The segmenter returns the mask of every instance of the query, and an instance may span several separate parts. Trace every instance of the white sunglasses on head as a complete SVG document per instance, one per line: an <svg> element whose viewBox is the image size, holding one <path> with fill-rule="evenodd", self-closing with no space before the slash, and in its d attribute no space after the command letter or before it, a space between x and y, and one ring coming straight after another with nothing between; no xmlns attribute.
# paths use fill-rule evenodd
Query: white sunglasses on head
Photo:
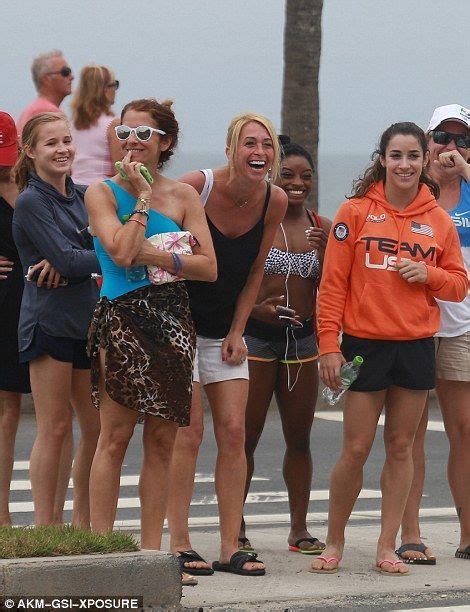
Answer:
<svg viewBox="0 0 470 612"><path fill-rule="evenodd" d="M137 139L143 142L148 141L151 137L153 133L157 133L161 135L166 135L166 132L162 130L143 125L134 128L124 125L120 125L115 127L115 132L118 139L122 141L127 140L133 132Z"/></svg>

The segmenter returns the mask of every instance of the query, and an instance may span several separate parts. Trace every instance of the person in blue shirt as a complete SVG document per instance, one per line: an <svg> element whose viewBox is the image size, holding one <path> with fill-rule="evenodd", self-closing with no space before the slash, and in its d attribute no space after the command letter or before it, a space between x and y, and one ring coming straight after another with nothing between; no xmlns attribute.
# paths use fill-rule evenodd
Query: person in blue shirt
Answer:
<svg viewBox="0 0 470 612"><path fill-rule="evenodd" d="M195 336L185 282L171 282L156 285L151 283L147 274L130 276L127 269L152 264L183 279L214 281L216 277L216 260L202 205L194 189L163 176L158 171L172 154L178 140L178 124L169 103L161 104L152 98L130 102L124 107L116 134L121 143L125 180L118 174L110 180L94 184L87 190L86 201L97 254L101 263L103 278L100 301L96 309L90 332L89 349L92 359L92 391L95 404L100 410L101 432L92 468L90 486L92 531L103 533L112 530L118 500L120 471L127 447L137 422L143 422L143 459L139 489L141 504L141 545L143 549L159 549L166 508L170 462L178 426L189 426ZM157 249L148 239L151 235L188 230L195 239L193 254L174 257L171 252ZM143 164L151 174L154 182L150 185L139 171Z"/></svg>
<svg viewBox="0 0 470 612"><path fill-rule="evenodd" d="M435 338L436 348L436 390L450 446L448 465L448 479L460 524L460 541L455 554L457 558L470 560L470 329L470 292L462 302L456 303L437 300L440 308L441 326ZM435 108L428 127L430 159L430 174L440 187L439 205L450 214L458 232L464 261L468 272L470 268L470 110L456 103ZM428 417L426 408L417 433L413 449L414 467L414 477L402 523L401 546L396 552L406 563L421 564L436 564L436 558L431 548L422 542L419 521L419 508L424 487L425 467L424 443Z"/></svg>

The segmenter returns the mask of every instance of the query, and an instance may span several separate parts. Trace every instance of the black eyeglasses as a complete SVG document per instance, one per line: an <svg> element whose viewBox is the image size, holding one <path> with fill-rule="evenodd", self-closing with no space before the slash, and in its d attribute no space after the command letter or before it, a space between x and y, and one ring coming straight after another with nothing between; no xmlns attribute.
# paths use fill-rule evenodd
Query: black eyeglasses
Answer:
<svg viewBox="0 0 470 612"><path fill-rule="evenodd" d="M115 88L117 91L119 88L120 84L119 80L115 80L106 85L106 88Z"/></svg>
<svg viewBox="0 0 470 612"><path fill-rule="evenodd" d="M63 77L65 78L70 76L72 74L72 70L70 67L66 66L65 66L60 69L61 70L56 71L52 71L45 73L48 75L55 74L59 74Z"/></svg>
<svg viewBox="0 0 470 612"><path fill-rule="evenodd" d="M447 145L453 140L458 148L463 148L465 149L470 148L470 136L465 135L461 134L456 134L441 130L435 130L431 132L434 143L441 145Z"/></svg>

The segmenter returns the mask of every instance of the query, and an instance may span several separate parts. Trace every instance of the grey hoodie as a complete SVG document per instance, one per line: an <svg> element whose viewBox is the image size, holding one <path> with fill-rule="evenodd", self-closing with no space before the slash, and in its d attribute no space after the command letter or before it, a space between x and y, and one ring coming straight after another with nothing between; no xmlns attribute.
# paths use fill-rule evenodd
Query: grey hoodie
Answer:
<svg viewBox="0 0 470 612"><path fill-rule="evenodd" d="M20 352L26 350L32 342L35 327L39 324L42 330L49 335L77 339L85 339L91 318L98 296L97 284L90 275L101 271L94 251L91 238L87 232L88 218L84 203L84 194L86 187L76 185L67 177L67 196L63 196L51 185L32 172L28 180L28 185L18 197L13 218L13 234L25 275L29 267L46 258L68 281L68 285L56 289L38 288L35 282L26 282L22 301L18 333Z"/></svg>

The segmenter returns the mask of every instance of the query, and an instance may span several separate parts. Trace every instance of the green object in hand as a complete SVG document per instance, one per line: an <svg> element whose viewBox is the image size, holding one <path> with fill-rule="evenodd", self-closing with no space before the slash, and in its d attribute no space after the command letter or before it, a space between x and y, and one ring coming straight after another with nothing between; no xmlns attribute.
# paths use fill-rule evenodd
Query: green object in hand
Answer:
<svg viewBox="0 0 470 612"><path fill-rule="evenodd" d="M154 180L151 174L147 168L143 165L140 165L140 171L141 175L145 178L149 185L153 184ZM115 162L115 167L118 172L120 176L123 180L128 180L127 174L124 172L122 161Z"/></svg>

